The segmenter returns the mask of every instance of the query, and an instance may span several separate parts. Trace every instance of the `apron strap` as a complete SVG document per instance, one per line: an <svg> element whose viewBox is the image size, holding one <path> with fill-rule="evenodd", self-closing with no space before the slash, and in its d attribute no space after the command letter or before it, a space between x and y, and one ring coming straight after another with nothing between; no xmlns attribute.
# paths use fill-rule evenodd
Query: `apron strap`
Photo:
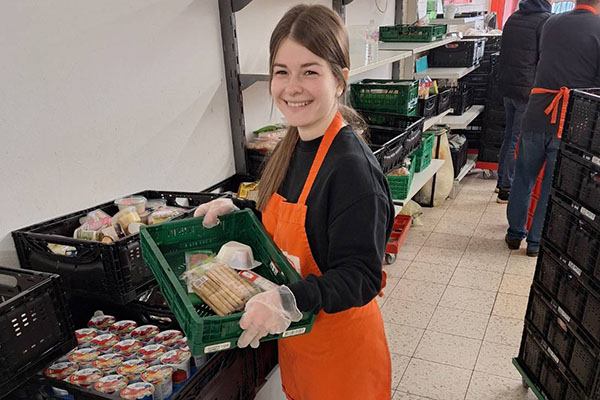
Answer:
<svg viewBox="0 0 600 400"><path fill-rule="evenodd" d="M599 15L599 13L597 9L589 5L579 5L575 7L575 10L585 10L590 12L594 14L595 15Z"/></svg>
<svg viewBox="0 0 600 400"><path fill-rule="evenodd" d="M325 157L333 141L343 125L343 119L340 112L338 111L335 116L330 125L327 129L323 138L320 144L316 155L312 165L300 196L298 200L298 204L305 205L308 196Z"/></svg>
<svg viewBox="0 0 600 400"><path fill-rule="evenodd" d="M551 120L551 124L555 124L557 121L559 108L560 110L560 117L557 134L558 138L561 138L565 123L568 105L570 90L564 86L557 90L553 90L541 88L534 88L531 90L531 94L556 94L549 106L545 110L545 114L548 115L552 112ZM562 99L562 107L559 106Z"/></svg>

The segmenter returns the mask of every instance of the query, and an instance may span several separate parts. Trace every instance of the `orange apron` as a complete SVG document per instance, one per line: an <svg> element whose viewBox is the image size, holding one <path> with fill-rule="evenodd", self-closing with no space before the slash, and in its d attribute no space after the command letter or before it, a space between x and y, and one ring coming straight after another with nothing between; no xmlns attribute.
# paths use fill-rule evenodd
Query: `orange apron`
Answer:
<svg viewBox="0 0 600 400"><path fill-rule="evenodd" d="M557 123L559 108L560 110L560 120L558 120L557 138L562 138L563 131L567 113L570 91L568 87L564 86L557 90L541 88L534 88L530 91L532 95L539 94L555 94L555 96L550 104L545 110L545 114L548 115L552 112L551 121L552 125ZM586 5L577 5L574 10L586 10L596 15L600 14L594 7ZM562 99L562 107L559 105Z"/></svg>
<svg viewBox="0 0 600 400"><path fill-rule="evenodd" d="M381 314L375 298L367 305L332 314L318 312L312 331L308 334L279 340L279 359L283 389L288 400L389 400L391 396L391 362ZM288 203L283 197L276 193L271 197L262 215L263 224L278 246L290 256L298 257L302 277L306 278L310 274L321 276L321 272L312 255L305 228L307 210L306 201L324 159L336 135L343 126L342 116L338 113L328 128L320 145L297 203Z"/></svg>

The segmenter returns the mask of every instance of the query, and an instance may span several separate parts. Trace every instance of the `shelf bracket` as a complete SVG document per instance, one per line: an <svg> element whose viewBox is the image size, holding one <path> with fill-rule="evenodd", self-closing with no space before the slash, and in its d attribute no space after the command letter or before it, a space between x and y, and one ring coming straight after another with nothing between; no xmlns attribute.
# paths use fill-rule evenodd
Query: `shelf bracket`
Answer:
<svg viewBox="0 0 600 400"><path fill-rule="evenodd" d="M242 74L240 75L241 85L241 89L244 90L248 88L254 84L255 83L261 81L265 81L266 83L269 79L269 75L253 74Z"/></svg>
<svg viewBox="0 0 600 400"><path fill-rule="evenodd" d="M253 1L251 0L231 0L231 6L232 10L234 13L240 11L250 3Z"/></svg>

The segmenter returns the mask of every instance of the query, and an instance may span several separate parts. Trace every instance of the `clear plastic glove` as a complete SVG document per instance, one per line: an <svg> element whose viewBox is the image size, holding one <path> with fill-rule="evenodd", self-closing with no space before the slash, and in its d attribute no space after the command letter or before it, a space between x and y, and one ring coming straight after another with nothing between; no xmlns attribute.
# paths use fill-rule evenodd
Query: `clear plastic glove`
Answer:
<svg viewBox="0 0 600 400"><path fill-rule="evenodd" d="M215 227L220 223L218 217L239 210L239 208L233 204L233 200L226 198L219 198L199 206L194 213L194 217L200 217L204 216L203 226L208 229Z"/></svg>
<svg viewBox="0 0 600 400"><path fill-rule="evenodd" d="M281 286L276 289L269 290L254 296L247 303L245 307L245 311L240 321L240 326L244 331L238 341L238 347L243 348L249 345L253 348L258 348L260 339L269 334L279 334L285 331L292 322L296 322L302 320L302 313L298 310L295 297L291 291L287 286Z"/></svg>

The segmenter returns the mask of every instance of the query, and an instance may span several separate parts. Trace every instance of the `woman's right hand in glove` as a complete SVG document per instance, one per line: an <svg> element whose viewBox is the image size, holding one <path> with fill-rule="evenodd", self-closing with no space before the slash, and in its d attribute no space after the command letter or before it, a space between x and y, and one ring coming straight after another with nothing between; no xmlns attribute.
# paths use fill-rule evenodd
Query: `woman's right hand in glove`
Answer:
<svg viewBox="0 0 600 400"><path fill-rule="evenodd" d="M199 206L194 213L194 217L204 217L203 226L208 229L212 228L218 225L220 222L218 217L239 210L239 208L233 204L232 200L228 198L219 198Z"/></svg>

